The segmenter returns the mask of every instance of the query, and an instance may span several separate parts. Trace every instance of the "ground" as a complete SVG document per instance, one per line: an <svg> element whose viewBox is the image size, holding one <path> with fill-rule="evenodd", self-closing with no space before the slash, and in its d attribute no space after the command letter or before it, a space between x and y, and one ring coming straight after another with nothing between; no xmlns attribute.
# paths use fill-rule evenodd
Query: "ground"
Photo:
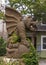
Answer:
<svg viewBox="0 0 46 65"><path fill-rule="evenodd" d="M39 65L46 65L46 59L42 59L41 61L40 59Z"/></svg>
<svg viewBox="0 0 46 65"><path fill-rule="evenodd" d="M42 59L39 61L39 65L46 65L46 59ZM0 59L2 59L6 62L12 61L12 60L15 61L13 59L11 60L7 58L5 57L0 57ZM15 58L15 60L16 60L16 59Z"/></svg>

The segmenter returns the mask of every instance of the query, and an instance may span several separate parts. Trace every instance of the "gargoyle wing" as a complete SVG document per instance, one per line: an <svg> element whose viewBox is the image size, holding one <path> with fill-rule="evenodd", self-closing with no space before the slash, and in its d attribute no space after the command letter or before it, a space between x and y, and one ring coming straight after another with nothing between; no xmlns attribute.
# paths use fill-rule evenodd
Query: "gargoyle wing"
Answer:
<svg viewBox="0 0 46 65"><path fill-rule="evenodd" d="M8 35L11 35L16 29L17 24L21 19L22 17L20 13L10 7L6 7L5 10L5 18L6 24Z"/></svg>

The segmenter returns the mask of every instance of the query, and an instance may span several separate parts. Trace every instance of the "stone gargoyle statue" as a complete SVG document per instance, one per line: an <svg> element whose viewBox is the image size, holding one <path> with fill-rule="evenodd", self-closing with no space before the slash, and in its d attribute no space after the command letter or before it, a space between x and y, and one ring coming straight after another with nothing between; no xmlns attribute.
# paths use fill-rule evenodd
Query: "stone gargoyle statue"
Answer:
<svg viewBox="0 0 46 65"><path fill-rule="evenodd" d="M6 47L7 51L7 55L6 53L7 57L12 58L12 57L15 58L20 58L22 54L27 53L31 50L29 48L30 46L30 45L28 41L27 41L25 27L26 27L31 31L32 30L36 30L36 22L33 21L31 17L26 17L24 20L23 18L20 13L19 13L15 10L10 7L6 7L6 10L5 19L7 30L8 36L7 49ZM15 43L11 41L12 37L11 37L14 31L15 33L16 31L16 36L17 34L20 38L20 41Z"/></svg>

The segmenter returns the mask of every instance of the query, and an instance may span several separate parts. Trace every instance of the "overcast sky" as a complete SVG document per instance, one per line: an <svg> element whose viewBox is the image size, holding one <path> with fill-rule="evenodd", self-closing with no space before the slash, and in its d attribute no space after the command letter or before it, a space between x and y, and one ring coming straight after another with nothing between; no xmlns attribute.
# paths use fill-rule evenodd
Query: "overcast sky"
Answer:
<svg viewBox="0 0 46 65"><path fill-rule="evenodd" d="M7 0L0 0L0 3L5 5L9 3L9 1Z"/></svg>
<svg viewBox="0 0 46 65"><path fill-rule="evenodd" d="M2 4L5 4L5 0L0 0L1 5Z"/></svg>

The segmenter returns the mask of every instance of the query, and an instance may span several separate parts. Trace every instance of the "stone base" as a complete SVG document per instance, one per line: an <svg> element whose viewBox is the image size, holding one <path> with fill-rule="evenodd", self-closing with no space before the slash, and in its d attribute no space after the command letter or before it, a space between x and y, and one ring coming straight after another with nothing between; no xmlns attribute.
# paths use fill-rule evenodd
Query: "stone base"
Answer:
<svg viewBox="0 0 46 65"><path fill-rule="evenodd" d="M16 59L4 57L3 60L6 64L10 62L12 64L21 65L25 65L22 59Z"/></svg>
<svg viewBox="0 0 46 65"><path fill-rule="evenodd" d="M9 58L21 58L22 55L26 53L29 53L30 49L26 46L22 44L18 44L20 45L16 48L7 48L7 52L6 56Z"/></svg>

